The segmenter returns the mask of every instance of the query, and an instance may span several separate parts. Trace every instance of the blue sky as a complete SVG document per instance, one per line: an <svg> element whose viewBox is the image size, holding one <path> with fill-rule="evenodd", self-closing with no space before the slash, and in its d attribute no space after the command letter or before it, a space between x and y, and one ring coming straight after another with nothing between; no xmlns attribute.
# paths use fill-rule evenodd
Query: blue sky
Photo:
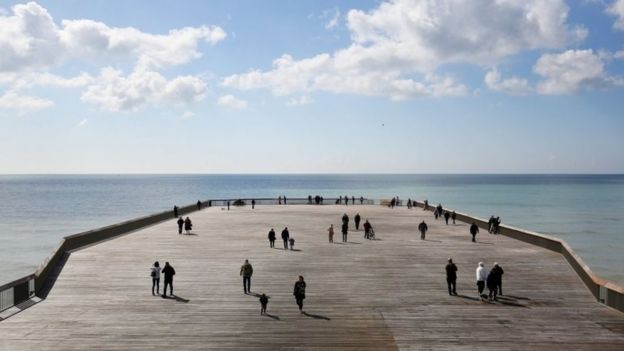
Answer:
<svg viewBox="0 0 624 351"><path fill-rule="evenodd" d="M624 120L621 106L624 99L624 0L594 1L399 0L393 1L123 1L0 2L0 173L518 173L624 173Z"/></svg>

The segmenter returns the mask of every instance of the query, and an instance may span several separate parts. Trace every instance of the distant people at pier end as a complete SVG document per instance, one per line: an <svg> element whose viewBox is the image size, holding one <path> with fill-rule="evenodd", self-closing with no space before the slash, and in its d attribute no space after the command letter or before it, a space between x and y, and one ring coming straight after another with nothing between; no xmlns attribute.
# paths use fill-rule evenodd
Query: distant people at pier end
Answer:
<svg viewBox="0 0 624 351"><path fill-rule="evenodd" d="M162 297L166 297L166 293L167 287L168 285L170 289L170 296L174 296L173 293L173 277L176 273L174 268L168 263L170 262L165 262L165 266L162 270L162 274L164 275L164 286L163 293Z"/></svg>
<svg viewBox="0 0 624 351"><path fill-rule="evenodd" d="M428 227L424 220L419 224L418 229L421 234L421 240L425 240L425 236L427 231L428 231Z"/></svg>
<svg viewBox="0 0 624 351"><path fill-rule="evenodd" d="M476 222L472 222L472 223L469 230L471 235L472 235L472 242L476 242L476 236L479 232L479 228Z"/></svg>
<svg viewBox="0 0 624 351"><path fill-rule="evenodd" d="M255 209L256 200L254 199L253 198L251 202L252 208L253 209Z"/></svg>
<svg viewBox="0 0 624 351"><path fill-rule="evenodd" d="M283 204L286 205L287 203L287 199L285 195L283 197Z"/></svg>
<svg viewBox="0 0 624 351"><path fill-rule="evenodd" d="M230 202L228 199L227 204L227 209L229 212L230 208Z"/></svg>
<svg viewBox="0 0 624 351"><path fill-rule="evenodd" d="M278 204L281 205L282 204L282 200L281 196L278 196Z"/></svg>
<svg viewBox="0 0 624 351"><path fill-rule="evenodd" d="M251 279L253 272L253 268L252 266L247 259L246 259L240 270L240 274L243 278L243 282L244 294L247 294L251 292L250 287L251 283Z"/></svg>
<svg viewBox="0 0 624 351"><path fill-rule="evenodd" d="M178 207L176 206L175 205L173 209L174 217L175 218L179 217L178 216Z"/></svg>
<svg viewBox="0 0 624 351"><path fill-rule="evenodd" d="M363 204L364 199L362 195L360 198L360 202L362 206Z"/></svg>
<svg viewBox="0 0 624 351"><path fill-rule="evenodd" d="M197 210L200 210L201 208L201 202L199 199L197 202Z"/></svg>
<svg viewBox="0 0 624 351"><path fill-rule="evenodd" d="M274 248L274 246L276 238L276 234L273 228L272 227L268 234L268 239L270 243L270 248Z"/></svg>
<svg viewBox="0 0 624 351"><path fill-rule="evenodd" d="M158 261L156 261L150 269L151 270L150 275L152 279L152 295L159 295L159 286L161 271L161 269ZM156 293L154 292L154 288L156 288Z"/></svg>
<svg viewBox="0 0 624 351"><path fill-rule="evenodd" d="M446 272L446 278L448 289L449 296L450 295L457 295L456 290L457 270L458 270L455 264L453 263L452 258L448 258L448 262L445 268Z"/></svg>

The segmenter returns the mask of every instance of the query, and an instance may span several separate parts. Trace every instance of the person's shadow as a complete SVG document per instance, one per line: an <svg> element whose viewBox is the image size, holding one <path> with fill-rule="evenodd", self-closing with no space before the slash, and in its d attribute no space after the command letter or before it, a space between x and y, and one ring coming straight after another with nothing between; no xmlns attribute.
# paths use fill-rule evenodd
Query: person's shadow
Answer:
<svg viewBox="0 0 624 351"><path fill-rule="evenodd" d="M329 320L327 321L332 320L328 317L327 317L320 315L312 314L307 312L303 312L304 315L310 317L314 319Z"/></svg>
<svg viewBox="0 0 624 351"><path fill-rule="evenodd" d="M279 321L281 320L279 316L273 315L267 313L263 314L267 317L268 317L275 320Z"/></svg>
<svg viewBox="0 0 624 351"><path fill-rule="evenodd" d="M188 299L183 298L174 294L174 295L165 296L161 295L162 298L165 299L172 299L176 301L177 302L187 303L191 301Z"/></svg>

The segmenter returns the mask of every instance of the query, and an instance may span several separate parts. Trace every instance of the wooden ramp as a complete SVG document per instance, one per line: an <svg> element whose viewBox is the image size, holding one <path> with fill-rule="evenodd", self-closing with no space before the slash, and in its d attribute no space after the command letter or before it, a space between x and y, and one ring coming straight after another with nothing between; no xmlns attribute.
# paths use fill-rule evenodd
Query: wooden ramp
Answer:
<svg viewBox="0 0 624 351"><path fill-rule="evenodd" d="M562 257L555 253L504 237L480 233L475 244L471 242L467 224L447 225L420 209L391 209L378 206L338 206L291 205L234 208L230 211L212 208L193 214L194 235L179 235L173 220L71 254L48 298L0 323L0 350L228 350L251 349L276 350L476 350L624 350L624 314L597 303ZM477 301L474 271L479 260L490 266L497 260L504 269L504 296L496 304ZM174 282L175 300L152 296L149 268L155 260L172 263L177 272ZM364 240L362 231L355 232L352 221L348 244L340 244L340 218L345 211L352 219L357 211L373 224L379 240ZM245 258L253 264L252 292L271 295L267 316L260 316L258 297L244 295L239 270ZM453 257L459 268L458 297L448 296L443 268L448 257ZM299 313L291 291L298 275L304 275L308 285L303 315ZM278 236L285 225L296 239L296 251L285 251ZM425 218L430 229L426 242L420 240L415 228ZM269 249L266 237L271 226L277 231L276 249ZM335 244L328 244L326 229L332 222L336 229Z"/></svg>

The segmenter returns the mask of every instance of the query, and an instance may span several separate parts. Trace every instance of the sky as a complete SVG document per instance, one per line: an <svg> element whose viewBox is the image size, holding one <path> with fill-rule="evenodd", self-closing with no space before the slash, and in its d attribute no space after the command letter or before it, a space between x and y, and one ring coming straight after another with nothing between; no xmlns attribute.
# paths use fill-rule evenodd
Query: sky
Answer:
<svg viewBox="0 0 624 351"><path fill-rule="evenodd" d="M17 2L0 0L0 174L137 173L624 173L624 0L524 0L262 1L57 1Z"/></svg>

